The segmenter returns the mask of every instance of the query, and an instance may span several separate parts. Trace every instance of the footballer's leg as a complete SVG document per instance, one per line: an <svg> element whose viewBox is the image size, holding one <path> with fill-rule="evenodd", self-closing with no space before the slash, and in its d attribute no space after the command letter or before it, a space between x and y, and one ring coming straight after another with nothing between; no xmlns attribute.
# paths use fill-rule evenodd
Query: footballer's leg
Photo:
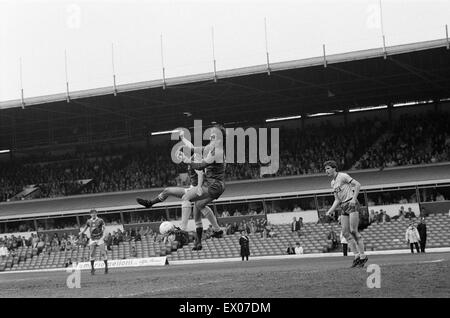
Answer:
<svg viewBox="0 0 450 318"><path fill-rule="evenodd" d="M197 206L197 204L194 204L194 219L196 227L196 236L193 250L201 250L202 248L202 243L201 245L203 230L203 226L201 213Z"/></svg>
<svg viewBox="0 0 450 318"><path fill-rule="evenodd" d="M216 217L213 211L206 205L212 202L214 200L211 198L207 198L202 200L196 202L196 203L198 210L200 210L202 215L206 217L211 224L214 232L212 235L214 237L221 237L223 234L223 232L218 224L217 218Z"/></svg>
<svg viewBox="0 0 450 318"><path fill-rule="evenodd" d="M105 269L104 273L107 274L108 274L108 262L107 253L103 239L101 239L101 244L99 245L100 255L105 264Z"/></svg>
<svg viewBox="0 0 450 318"><path fill-rule="evenodd" d="M187 200L191 202L194 202L205 199L209 197L208 191L208 187L205 185L203 185L202 188L202 193L199 195L197 187L192 187L190 188L185 190L185 192L182 197L183 200Z"/></svg>
<svg viewBox="0 0 450 318"><path fill-rule="evenodd" d="M365 255L363 238L362 237L358 230L359 222L359 213L356 209L356 211L351 212L349 218L350 229L350 233L355 240L356 242L356 247L358 252L360 256L360 260L357 265L359 267L364 267L364 266L368 259L366 255Z"/></svg>
<svg viewBox="0 0 450 318"><path fill-rule="evenodd" d="M184 193L182 197L182 206L181 223L180 228L185 231L187 230L187 226L188 224L189 218L192 212L192 204L190 200L189 199L193 198L195 195L197 189L198 191L197 187L191 187L187 189L184 189Z"/></svg>
<svg viewBox="0 0 450 318"><path fill-rule="evenodd" d="M136 200L139 204L145 206L143 207L149 208L153 206L155 204L165 201L169 196L173 196L178 198L182 198L185 193L185 188L177 187L168 187L163 190L159 195L154 198L150 200L146 200L141 198L137 198Z"/></svg>
<svg viewBox="0 0 450 318"><path fill-rule="evenodd" d="M95 255L97 243L94 241L92 241L89 247L90 253L91 272L92 276L93 275L95 274L95 270L94 266L95 262Z"/></svg>
<svg viewBox="0 0 450 318"><path fill-rule="evenodd" d="M183 199L182 203L181 216L181 222L180 226L181 230L186 231L187 229L189 218L191 214L192 210L192 204L190 201L186 200Z"/></svg>
<svg viewBox="0 0 450 318"><path fill-rule="evenodd" d="M187 221L192 209L192 202L195 202L194 207L194 218L196 226L197 239L195 245L194 250L201 250L202 248L201 243L201 239L203 231L202 217L201 215L202 211L197 207L197 201L208 197L207 187L203 185L201 194L199 194L197 187L192 187L186 190L182 198L183 202L182 203L182 227L184 222L186 222L186 229L187 227Z"/></svg>
<svg viewBox="0 0 450 318"><path fill-rule="evenodd" d="M351 267L355 267L359 262L360 259L357 247L357 244L354 238L351 234L350 232L350 228L349 215L343 214L341 216L341 223L343 235L347 241L350 247L354 254L354 260Z"/></svg>

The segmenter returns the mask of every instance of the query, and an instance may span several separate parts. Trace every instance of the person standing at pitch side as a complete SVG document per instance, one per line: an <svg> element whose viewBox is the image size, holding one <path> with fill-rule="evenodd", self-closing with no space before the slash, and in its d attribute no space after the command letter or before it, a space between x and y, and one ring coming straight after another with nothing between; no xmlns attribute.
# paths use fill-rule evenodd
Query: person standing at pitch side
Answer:
<svg viewBox="0 0 450 318"><path fill-rule="evenodd" d="M355 257L351 267L364 267L364 266L368 259L364 252L364 246L363 239L358 230L359 220L359 208L360 206L357 198L360 190L361 184L347 174L337 171L337 165L335 161L329 160L324 163L325 171L328 176L332 177L331 186L333 190L335 199L333 204L327 212L327 215L331 215L339 205L341 209L341 223L343 235L346 239L351 248L354 253Z"/></svg>

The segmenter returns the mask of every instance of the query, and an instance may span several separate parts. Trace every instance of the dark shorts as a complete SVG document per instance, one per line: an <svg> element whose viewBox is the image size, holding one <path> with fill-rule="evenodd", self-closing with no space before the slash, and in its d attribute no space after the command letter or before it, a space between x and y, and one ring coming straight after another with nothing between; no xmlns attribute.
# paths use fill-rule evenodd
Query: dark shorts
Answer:
<svg viewBox="0 0 450 318"><path fill-rule="evenodd" d="M221 195L225 190L225 185L223 181L214 180L212 181L208 181L207 184L208 192L209 196L213 199L216 199L220 197Z"/></svg>
<svg viewBox="0 0 450 318"><path fill-rule="evenodd" d="M360 203L357 201L355 205L351 205L349 200L348 202L342 203L340 206L342 210L341 213L341 215L348 216L352 213L357 212L359 212L360 207Z"/></svg>

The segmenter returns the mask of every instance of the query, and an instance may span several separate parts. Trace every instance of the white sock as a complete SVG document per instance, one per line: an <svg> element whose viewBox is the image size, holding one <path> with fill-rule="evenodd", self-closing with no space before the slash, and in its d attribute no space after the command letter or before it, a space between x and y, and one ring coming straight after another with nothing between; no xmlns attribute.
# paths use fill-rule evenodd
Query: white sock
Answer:
<svg viewBox="0 0 450 318"><path fill-rule="evenodd" d="M191 207L191 202L189 201L183 201L182 204L182 215L180 228L185 231L187 230L187 227L192 208Z"/></svg>
<svg viewBox="0 0 450 318"><path fill-rule="evenodd" d="M207 206L201 210L202 214L208 219L212 226L215 231L216 231L220 230L220 226L219 226L216 218L212 210Z"/></svg>

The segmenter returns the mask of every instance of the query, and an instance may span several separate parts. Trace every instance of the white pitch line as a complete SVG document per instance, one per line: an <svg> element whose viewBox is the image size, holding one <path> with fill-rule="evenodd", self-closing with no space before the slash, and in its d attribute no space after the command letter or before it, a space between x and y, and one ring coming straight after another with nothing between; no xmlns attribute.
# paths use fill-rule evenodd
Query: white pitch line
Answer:
<svg viewBox="0 0 450 318"><path fill-rule="evenodd" d="M424 261L420 263L436 263L444 261L444 259L440 259L438 260Z"/></svg>

